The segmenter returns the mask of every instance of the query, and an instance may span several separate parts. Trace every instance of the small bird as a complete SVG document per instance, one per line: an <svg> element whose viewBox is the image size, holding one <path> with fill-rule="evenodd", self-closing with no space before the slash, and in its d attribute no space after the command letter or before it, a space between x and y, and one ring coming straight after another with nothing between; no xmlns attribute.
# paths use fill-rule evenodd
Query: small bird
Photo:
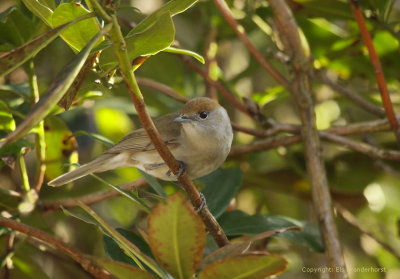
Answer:
<svg viewBox="0 0 400 279"><path fill-rule="evenodd" d="M192 180L206 175L217 169L225 160L230 150L233 138L233 133L229 117L225 109L212 99L204 97L200 97L189 100L179 113L168 114L153 121L162 139L175 157L183 166L187 174ZM118 143L109 149L102 155L96 159L54 179L47 184L51 186L60 186L92 173L102 172L114 169L128 167L135 167L159 179L172 181L176 179L154 147L144 129L140 128L127 135Z"/></svg>

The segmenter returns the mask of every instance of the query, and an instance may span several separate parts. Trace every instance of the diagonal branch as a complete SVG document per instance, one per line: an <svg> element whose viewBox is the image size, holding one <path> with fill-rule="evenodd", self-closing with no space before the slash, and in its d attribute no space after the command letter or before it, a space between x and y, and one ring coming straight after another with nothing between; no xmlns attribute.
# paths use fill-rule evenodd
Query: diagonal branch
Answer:
<svg viewBox="0 0 400 279"><path fill-rule="evenodd" d="M374 69L377 81L381 93L383 105L385 109L387 117L390 123L396 137L398 143L400 146L400 127L395 114L389 93L387 87L385 80L384 74L377 54L375 49L370 35L365 22L362 12L360 8L358 0L349 0L354 16L360 30L361 35L368 50L369 55Z"/></svg>

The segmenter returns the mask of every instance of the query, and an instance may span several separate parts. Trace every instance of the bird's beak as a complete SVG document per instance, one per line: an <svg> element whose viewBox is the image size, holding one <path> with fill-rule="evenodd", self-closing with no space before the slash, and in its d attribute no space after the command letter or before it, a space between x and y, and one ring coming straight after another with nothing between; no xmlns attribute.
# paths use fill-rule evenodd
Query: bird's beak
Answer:
<svg viewBox="0 0 400 279"><path fill-rule="evenodd" d="M174 119L173 121L176 122L186 122L190 121L190 117L189 119L188 117L184 115L180 115L180 116Z"/></svg>

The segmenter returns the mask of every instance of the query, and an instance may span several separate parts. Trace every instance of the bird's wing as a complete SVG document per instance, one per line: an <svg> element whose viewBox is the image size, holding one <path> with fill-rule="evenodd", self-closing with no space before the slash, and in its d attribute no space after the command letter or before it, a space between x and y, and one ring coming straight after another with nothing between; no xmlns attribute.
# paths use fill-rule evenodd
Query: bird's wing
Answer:
<svg viewBox="0 0 400 279"><path fill-rule="evenodd" d="M153 151L155 149L150 140L146 132L142 127L130 133L126 136L118 143L106 151L104 153L108 154L126 152L126 151L130 152ZM162 139L169 148L173 147L178 144L178 138L180 134L181 127L181 123L172 121L172 120L180 115L176 113L174 114L170 114L158 119L155 119L154 122L157 129L160 133Z"/></svg>

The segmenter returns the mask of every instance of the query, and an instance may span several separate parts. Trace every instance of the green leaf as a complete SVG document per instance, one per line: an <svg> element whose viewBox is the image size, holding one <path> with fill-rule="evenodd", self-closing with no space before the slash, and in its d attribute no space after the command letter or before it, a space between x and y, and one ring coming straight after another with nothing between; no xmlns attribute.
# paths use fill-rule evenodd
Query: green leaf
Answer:
<svg viewBox="0 0 400 279"><path fill-rule="evenodd" d="M27 18L21 11L20 9L14 6L15 7L11 7L2 13L0 15L0 43L8 43L14 46L19 46L25 43L30 40L35 32L35 26L32 21Z"/></svg>
<svg viewBox="0 0 400 279"><path fill-rule="evenodd" d="M178 279L191 278L195 272L201 261L206 242L206 236L203 223L199 216L193 209L186 197L180 192L166 198L166 204L160 203L155 207L149 217L148 226L148 241L153 253L160 265L166 269L173 277Z"/></svg>
<svg viewBox="0 0 400 279"><path fill-rule="evenodd" d="M102 259L96 259L96 262L107 270L113 275L117 278L122 279L133 279L131 278L140 279L157 279L157 277L150 273L141 269L133 267L130 265L110 260Z"/></svg>
<svg viewBox="0 0 400 279"><path fill-rule="evenodd" d="M242 173L239 167L228 169L219 169L212 173L198 180L206 185L202 192L206 199L207 205L213 215L217 218L222 214L229 205L231 201L236 195L241 184L242 180Z"/></svg>
<svg viewBox="0 0 400 279"><path fill-rule="evenodd" d="M31 12L43 20L48 26L52 26L51 22L51 18L53 11L46 5L45 1L41 0L22 0L22 1Z"/></svg>
<svg viewBox="0 0 400 279"><path fill-rule="evenodd" d="M323 6L319 0L309 0L305 1L301 0L295 0L302 6L304 6L302 10L307 13L308 17L314 17L330 19L344 19L351 20L353 19L353 15L350 8L349 4L345 2L337 0L324 0Z"/></svg>
<svg viewBox="0 0 400 279"><path fill-rule="evenodd" d="M308 247L311 251L318 252L323 252L324 248L321 235L318 228L316 226L304 221L300 221L286 217L257 214L253 215L249 215L241 211L237 210L224 213L218 220L227 235L232 236L236 236L246 234L258 234L267 231L295 226L304 230L302 231L287 231L276 236L282 237L290 240L297 244Z"/></svg>
<svg viewBox="0 0 400 279"><path fill-rule="evenodd" d="M99 32L100 28L99 21L95 18L88 18L90 19L83 20L67 28L61 35L61 36L74 50L79 51L83 49L83 48L89 41L92 38ZM52 25L57 26L65 23L75 19L81 16L90 13L81 4L77 3L63 3L58 6L54 12L52 16ZM103 40L101 37L96 43L96 44Z"/></svg>
<svg viewBox="0 0 400 279"><path fill-rule="evenodd" d="M157 194L160 196L165 198L167 195L161 184L159 183L157 179L150 175L140 170L139 171L146 180Z"/></svg>
<svg viewBox="0 0 400 279"><path fill-rule="evenodd" d="M175 39L175 31L172 19L168 12L163 14L150 26L141 33L136 33L125 38L129 56L131 60L140 56L153 55L169 47ZM102 69L106 73L113 69L116 64L117 66L117 59L113 47L109 47L102 51L100 58L100 65Z"/></svg>
<svg viewBox="0 0 400 279"><path fill-rule="evenodd" d="M207 266L200 272L198 278L201 279L256 279L263 278L278 274L284 271L287 267L288 262L283 258L278 256L262 254L247 254L245 255L223 259Z"/></svg>
<svg viewBox="0 0 400 279"><path fill-rule="evenodd" d="M15 130L16 127L15 122L11 113L8 108L7 104L0 100L0 130L7 132L7 133L12 131Z"/></svg>
<svg viewBox="0 0 400 279"><path fill-rule="evenodd" d="M103 241L104 249L108 257L114 260L121 262L127 263L132 265L137 266L135 262L129 257L126 254L120 247L117 242L110 237L104 234ZM126 230L121 228L115 229L128 240L132 243L136 245L143 253L150 257L153 257L150 248L146 242L145 242L141 236L131 231Z"/></svg>
<svg viewBox="0 0 400 279"><path fill-rule="evenodd" d="M33 57L41 50L45 47L56 38L69 26L92 15L85 15L82 17L78 18L75 20L64 24L48 31L44 33L38 37L27 43L17 48L10 52L0 55L0 77L4 76L20 66L24 63L29 59Z"/></svg>
<svg viewBox="0 0 400 279"><path fill-rule="evenodd" d="M188 50L171 47L169 47L163 50L165 52L180 54L188 55L193 57L203 64L205 64L205 61L203 56L195 52Z"/></svg>
<svg viewBox="0 0 400 279"><path fill-rule="evenodd" d="M77 143L75 138L62 120L56 117L49 117L45 120L44 127L45 131L46 153L46 177L49 181L61 175L66 171L70 171L73 164L78 162ZM65 165L70 165L69 169L66 170L62 167Z"/></svg>
<svg viewBox="0 0 400 279"><path fill-rule="evenodd" d="M22 137L27 133L45 117L63 96L71 85L82 67L91 50L101 36L108 32L112 25L108 25L98 33L85 47L82 51L78 53L70 63L66 65L59 75L57 77L45 94L42 95L38 103L33 108L21 124L0 143L0 149L5 145Z"/></svg>
<svg viewBox="0 0 400 279"><path fill-rule="evenodd" d="M189 8L199 0L171 0L165 4L160 8L151 14L149 15L144 19L133 29L128 33L128 36L139 33L143 32L145 30L155 22L164 14L168 12L171 16L178 14L183 12Z"/></svg>

